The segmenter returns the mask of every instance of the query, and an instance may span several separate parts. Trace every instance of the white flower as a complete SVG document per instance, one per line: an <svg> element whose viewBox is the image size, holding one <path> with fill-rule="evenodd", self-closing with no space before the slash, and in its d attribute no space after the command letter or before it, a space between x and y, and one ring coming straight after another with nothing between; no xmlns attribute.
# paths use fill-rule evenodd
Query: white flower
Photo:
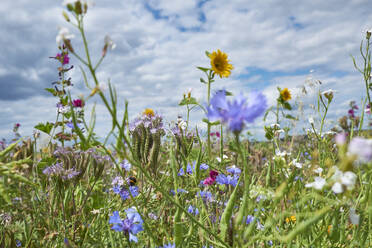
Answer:
<svg viewBox="0 0 372 248"><path fill-rule="evenodd" d="M323 91L321 94L323 95L336 93L338 91L330 89L329 90Z"/></svg>
<svg viewBox="0 0 372 248"><path fill-rule="evenodd" d="M298 160L294 159L292 162L292 164L296 167L300 169L303 167L303 164L296 161Z"/></svg>
<svg viewBox="0 0 372 248"><path fill-rule="evenodd" d="M319 168L314 169L313 171L316 173L321 174L323 172L323 168L317 167Z"/></svg>
<svg viewBox="0 0 372 248"><path fill-rule="evenodd" d="M110 50L114 50L116 47L116 45L112 40L110 36L106 35L104 39L105 46L107 45L108 48L110 48Z"/></svg>
<svg viewBox="0 0 372 248"><path fill-rule="evenodd" d="M272 124L269 126L272 128L280 128L280 125L276 123Z"/></svg>
<svg viewBox="0 0 372 248"><path fill-rule="evenodd" d="M62 44L60 43L67 39L71 39L75 37L72 33L71 35L69 31L67 28L63 27L59 27L59 32L57 36L56 37L56 41L57 45L58 45Z"/></svg>
<svg viewBox="0 0 372 248"><path fill-rule="evenodd" d="M216 160L220 163L221 162L221 158L220 157L216 157ZM223 154L223 159L228 159L228 156L224 155Z"/></svg>
<svg viewBox="0 0 372 248"><path fill-rule="evenodd" d="M185 130L187 126L187 122L182 120L178 125L182 130Z"/></svg>
<svg viewBox="0 0 372 248"><path fill-rule="evenodd" d="M313 117L309 117L308 120L311 125L314 125L314 121Z"/></svg>
<svg viewBox="0 0 372 248"><path fill-rule="evenodd" d="M308 188L311 187L318 190L322 190L322 189L326 183L326 180L324 178L320 177L315 177L314 179L315 181L311 183L308 183L304 186Z"/></svg>
<svg viewBox="0 0 372 248"><path fill-rule="evenodd" d="M337 194L342 193L344 190L344 185L347 189L348 190L352 190L354 187L357 179L357 175L354 173L350 171L343 172L339 170L335 165L333 168L334 170L335 168L335 172L331 178L331 179L335 181L334 185L332 186L332 190Z"/></svg>
<svg viewBox="0 0 372 248"><path fill-rule="evenodd" d="M360 216L357 214L356 213L355 209L353 208L351 208L349 214L351 215L349 215L351 223L355 225L358 225L360 220Z"/></svg>
<svg viewBox="0 0 372 248"><path fill-rule="evenodd" d="M332 191L337 194L342 193L343 191L342 184L338 182L336 182L332 187Z"/></svg>
<svg viewBox="0 0 372 248"><path fill-rule="evenodd" d="M351 141L348 148L348 153L351 154L357 155L360 162L365 162L367 163L372 160L372 139L366 139L358 137L356 137L351 140Z"/></svg>

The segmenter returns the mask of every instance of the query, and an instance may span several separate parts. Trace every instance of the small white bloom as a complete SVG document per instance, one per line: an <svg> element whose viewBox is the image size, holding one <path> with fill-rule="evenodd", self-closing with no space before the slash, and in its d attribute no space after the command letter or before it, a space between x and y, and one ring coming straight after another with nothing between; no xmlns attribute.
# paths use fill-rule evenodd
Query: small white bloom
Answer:
<svg viewBox="0 0 372 248"><path fill-rule="evenodd" d="M342 193L343 191L342 184L338 182L336 182L332 187L332 191L337 194Z"/></svg>
<svg viewBox="0 0 372 248"><path fill-rule="evenodd" d="M309 117L308 120L311 125L314 125L314 121L313 117Z"/></svg>
<svg viewBox="0 0 372 248"><path fill-rule="evenodd" d="M61 41L62 42L67 39L71 39L75 37L72 33L71 35L69 31L67 28L63 27L59 27L59 32L57 36L56 37L56 41L57 45L61 45Z"/></svg>
<svg viewBox="0 0 372 248"><path fill-rule="evenodd" d="M182 130L185 130L187 126L187 122L182 120L178 125Z"/></svg>
<svg viewBox="0 0 372 248"><path fill-rule="evenodd" d="M357 179L357 175L354 173L350 171L346 171L348 172L344 172L341 178L341 183L346 186L348 190L352 190L354 187Z"/></svg>
<svg viewBox="0 0 372 248"><path fill-rule="evenodd" d="M272 128L280 128L280 125L276 123L272 124L269 126Z"/></svg>
<svg viewBox="0 0 372 248"><path fill-rule="evenodd" d="M318 174L321 174L323 172L323 168L317 167L319 168L314 169L313 171Z"/></svg>
<svg viewBox="0 0 372 248"><path fill-rule="evenodd" d="M303 167L303 164L296 161L298 160L294 159L292 162L292 164L296 167L300 169Z"/></svg>
<svg viewBox="0 0 372 248"><path fill-rule="evenodd" d="M106 35L104 39L105 46L106 44L109 49L110 47L110 50L114 50L116 47L116 45L112 40L110 36Z"/></svg>
<svg viewBox="0 0 372 248"><path fill-rule="evenodd" d="M326 183L326 180L324 178L320 177L315 177L314 179L315 181L311 183L306 184L305 187L309 188L310 187L311 187L318 190L322 190L322 189Z"/></svg>
<svg viewBox="0 0 372 248"><path fill-rule="evenodd" d="M351 223L355 225L359 225L360 217L357 213L356 215L356 212L354 208L351 208L349 214L351 215L349 215Z"/></svg>

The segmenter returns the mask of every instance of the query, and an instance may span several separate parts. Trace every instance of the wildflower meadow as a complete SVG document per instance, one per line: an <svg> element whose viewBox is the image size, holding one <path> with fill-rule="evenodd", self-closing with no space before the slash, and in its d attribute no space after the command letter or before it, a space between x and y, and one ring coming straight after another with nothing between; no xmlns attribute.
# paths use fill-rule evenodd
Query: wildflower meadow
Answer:
<svg viewBox="0 0 372 248"><path fill-rule="evenodd" d="M200 75L200 89L207 89L203 100L195 99L191 91L180 96L178 108L187 110L187 117L175 116L172 123L165 119L155 106L145 109L134 118L129 117L128 110L134 103L119 99L114 84L108 82L106 88L97 80L101 62L108 62L116 44L106 35L100 53L94 55L89 46L84 21L90 9L85 1L77 0L69 2L62 14L66 22L56 37L56 53L50 55L49 62L58 64L55 73L56 81L44 90L55 98L56 108L55 122L39 121L32 136L20 136L21 123L15 123L13 130L14 140L3 140L0 145L0 247L244 247L372 247L372 116L371 31L366 31L360 46L360 54L354 54L350 60L360 75L360 88L364 95L363 102L350 101L350 107L332 128L326 128L329 109L337 95L332 89L321 91L317 81L311 86L317 91L313 116L303 116L296 107L291 89L278 87L273 107L262 92L254 90L235 94L217 84L221 81L229 80L234 71L234 63L226 51L199 51L206 63L194 68ZM96 115L93 97L101 102L110 116L108 135L102 138L95 130L96 121L100 116ZM251 139L247 132L252 124L263 119L265 136L262 140ZM72 69L81 73L86 94L77 96L74 92L76 83L71 75ZM196 108L203 113L202 124L192 125L190 120ZM291 131L298 121L306 119L303 133L293 135ZM74 29L81 35L75 38L68 29ZM118 103L125 101L125 110L118 109ZM75 50L77 44L83 45L84 50ZM71 64L71 58L76 59L76 64Z"/></svg>

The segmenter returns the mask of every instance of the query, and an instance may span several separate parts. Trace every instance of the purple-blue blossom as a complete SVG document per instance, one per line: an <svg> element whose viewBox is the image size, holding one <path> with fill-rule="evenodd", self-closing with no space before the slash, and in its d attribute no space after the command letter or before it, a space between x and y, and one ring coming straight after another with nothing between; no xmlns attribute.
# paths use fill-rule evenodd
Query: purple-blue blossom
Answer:
<svg viewBox="0 0 372 248"><path fill-rule="evenodd" d="M236 173L237 175L241 174L241 169L237 167L234 165L230 167L228 167L226 168L227 172L235 175Z"/></svg>
<svg viewBox="0 0 372 248"><path fill-rule="evenodd" d="M239 175L235 175L231 176L229 175L227 176L221 173L222 174L219 174L216 178L216 182L219 184L223 185L223 184L227 185L231 185L235 187L237 184L239 177Z"/></svg>
<svg viewBox="0 0 372 248"><path fill-rule="evenodd" d="M122 167L125 171L129 172L131 168L132 165L130 164L128 160L125 159L120 163L121 169Z"/></svg>
<svg viewBox="0 0 372 248"><path fill-rule="evenodd" d="M109 224L113 224L112 228L111 229L119 232L123 232L127 235L129 235L129 241L138 242L138 238L135 235L139 232L143 230L142 223L143 225L143 221L141 217L135 208L132 207L125 210L127 218L125 219L121 219L118 211L114 211L112 216L110 216L109 223Z"/></svg>
<svg viewBox="0 0 372 248"><path fill-rule="evenodd" d="M199 212L198 208L194 207L191 205L189 205L188 210L188 211L190 214L194 214L195 216L199 214Z"/></svg>
<svg viewBox="0 0 372 248"><path fill-rule="evenodd" d="M267 103L266 98L263 94L255 91L250 93L248 97L249 101L241 94L236 97L233 101L228 101L226 98L226 90L220 90L213 96L210 102L210 106L207 107L207 116L210 121L215 121L219 120L223 123L227 124L231 131L239 133L244 127L246 122L251 123L259 116L264 113L267 107Z"/></svg>
<svg viewBox="0 0 372 248"><path fill-rule="evenodd" d="M200 168L201 170L205 170L209 169L209 166L207 164L203 163L204 164L200 164Z"/></svg>

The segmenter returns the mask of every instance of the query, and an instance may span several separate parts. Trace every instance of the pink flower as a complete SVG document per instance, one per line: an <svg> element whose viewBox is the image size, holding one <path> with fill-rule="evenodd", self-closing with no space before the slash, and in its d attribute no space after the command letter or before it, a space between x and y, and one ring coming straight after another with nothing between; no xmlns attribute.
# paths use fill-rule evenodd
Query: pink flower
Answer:
<svg viewBox="0 0 372 248"><path fill-rule="evenodd" d="M69 64L69 61L70 59L67 53L66 54L62 54L58 53L55 58L59 60L63 65Z"/></svg>
<svg viewBox="0 0 372 248"><path fill-rule="evenodd" d="M211 134L210 132L210 136L214 136L216 134L212 132Z"/></svg>
<svg viewBox="0 0 372 248"><path fill-rule="evenodd" d="M215 181L217 179L209 177L207 178L203 181L204 186L205 185L212 185Z"/></svg>
<svg viewBox="0 0 372 248"><path fill-rule="evenodd" d="M216 137L220 138L220 133L218 132L214 133L216 134Z"/></svg>
<svg viewBox="0 0 372 248"><path fill-rule="evenodd" d="M72 103L74 107L80 107L80 108L84 106L82 105L84 105L82 100L80 99L76 99L75 101L74 99Z"/></svg>

